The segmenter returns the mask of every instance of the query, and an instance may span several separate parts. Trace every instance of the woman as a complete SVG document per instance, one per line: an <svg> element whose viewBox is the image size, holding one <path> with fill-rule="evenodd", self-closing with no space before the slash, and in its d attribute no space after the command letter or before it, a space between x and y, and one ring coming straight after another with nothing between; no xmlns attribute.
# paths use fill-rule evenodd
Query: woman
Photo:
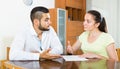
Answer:
<svg viewBox="0 0 120 69"><path fill-rule="evenodd" d="M88 11L85 15L84 20L84 24L83 22L85 32L84 32L80 35L78 40L72 45L74 46L71 46L69 41L68 40L67 52L73 54L73 52L77 50L77 49L81 49L82 50L84 54L80 55L82 57L88 58L92 58L107 59L112 59L117 61L118 59L118 58L115 47L115 43L111 35L107 33L106 29L106 25L104 17L102 17L100 13L98 11L94 10L92 10Z"/></svg>

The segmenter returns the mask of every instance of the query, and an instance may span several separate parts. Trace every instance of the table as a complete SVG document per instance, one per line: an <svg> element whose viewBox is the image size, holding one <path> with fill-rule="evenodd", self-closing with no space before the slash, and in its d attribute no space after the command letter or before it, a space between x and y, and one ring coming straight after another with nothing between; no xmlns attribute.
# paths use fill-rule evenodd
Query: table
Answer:
<svg viewBox="0 0 120 69"><path fill-rule="evenodd" d="M9 69L120 69L120 62L116 62L112 60L106 60L94 59L90 59L86 61L66 61L62 58L58 58L60 59L46 60L40 60L42 61L36 60L25 60L15 61L17 60L12 61L8 61L4 62L4 67L8 68Z"/></svg>

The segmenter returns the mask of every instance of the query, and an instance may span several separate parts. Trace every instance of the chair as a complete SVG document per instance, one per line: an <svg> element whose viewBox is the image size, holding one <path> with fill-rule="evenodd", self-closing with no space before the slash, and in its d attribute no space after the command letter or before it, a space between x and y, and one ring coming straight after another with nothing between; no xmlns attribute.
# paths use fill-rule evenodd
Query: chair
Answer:
<svg viewBox="0 0 120 69"><path fill-rule="evenodd" d="M117 48L116 50L117 52L119 62L120 60L120 48Z"/></svg>
<svg viewBox="0 0 120 69"><path fill-rule="evenodd" d="M4 65L4 62L8 61L6 60L0 60L0 69L6 69Z"/></svg>
<svg viewBox="0 0 120 69"><path fill-rule="evenodd" d="M7 58L6 60L0 60L0 69L6 69L4 66L4 61L5 63L8 59L9 61L9 55L10 47L7 47L7 56L6 54Z"/></svg>
<svg viewBox="0 0 120 69"><path fill-rule="evenodd" d="M10 47L7 47L7 60L9 60L9 55Z"/></svg>

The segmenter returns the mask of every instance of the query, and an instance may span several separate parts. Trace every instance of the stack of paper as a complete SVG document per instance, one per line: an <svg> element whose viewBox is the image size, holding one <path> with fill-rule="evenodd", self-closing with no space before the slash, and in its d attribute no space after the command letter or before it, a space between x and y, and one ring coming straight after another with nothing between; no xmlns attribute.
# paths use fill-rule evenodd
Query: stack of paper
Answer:
<svg viewBox="0 0 120 69"><path fill-rule="evenodd" d="M64 61L84 61L88 60L88 59L81 57L77 55L63 55L65 56L61 56L66 60Z"/></svg>

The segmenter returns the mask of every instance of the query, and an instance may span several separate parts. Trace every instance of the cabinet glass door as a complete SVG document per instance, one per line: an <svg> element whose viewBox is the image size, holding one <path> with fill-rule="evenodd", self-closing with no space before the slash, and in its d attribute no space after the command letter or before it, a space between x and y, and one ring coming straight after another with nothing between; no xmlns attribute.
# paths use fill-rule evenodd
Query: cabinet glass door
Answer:
<svg viewBox="0 0 120 69"><path fill-rule="evenodd" d="M59 38L62 44L64 49L64 54L65 52L66 48L65 50L66 44L66 10L58 8L58 16L56 17L58 17L57 21L58 19L57 23L58 21L57 27L58 29L57 30Z"/></svg>

